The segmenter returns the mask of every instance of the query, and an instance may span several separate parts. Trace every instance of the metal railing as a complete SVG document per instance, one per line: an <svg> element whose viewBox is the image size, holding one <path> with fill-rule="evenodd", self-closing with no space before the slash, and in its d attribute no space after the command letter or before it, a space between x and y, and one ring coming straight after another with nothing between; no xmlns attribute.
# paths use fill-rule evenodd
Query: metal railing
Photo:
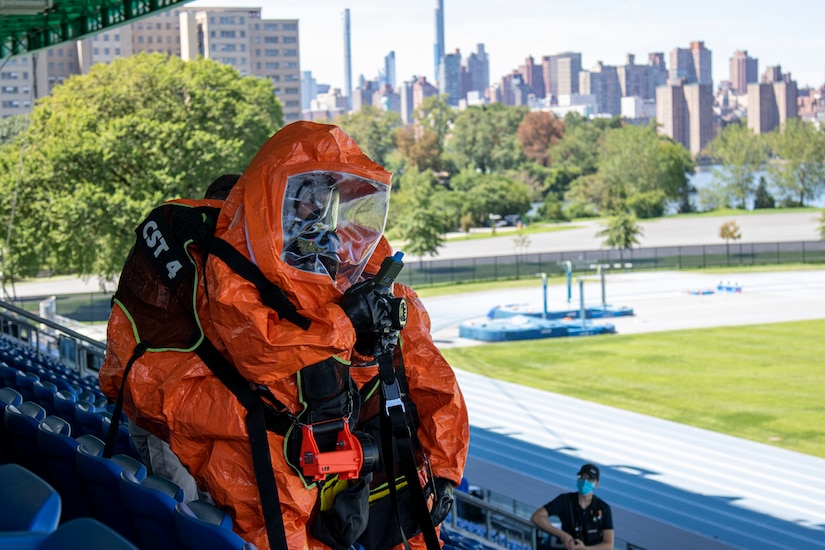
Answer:
<svg viewBox="0 0 825 550"><path fill-rule="evenodd" d="M662 270L731 267L735 266L825 263L825 241L800 241L790 242L700 245L657 247L630 249L613 249L515 254L498 256L436 260L409 261L399 276L399 281L411 287L463 282L475 282L536 277L537 272L551 275L565 275L568 261L574 272L591 271L594 264L630 270Z"/></svg>
<svg viewBox="0 0 825 550"><path fill-rule="evenodd" d="M75 369L82 375L90 371L98 371L103 362L105 351L105 344L59 323L44 318L4 301L0 301L0 331L2 335L19 343L31 346L38 355L45 355L57 359L69 367Z"/></svg>

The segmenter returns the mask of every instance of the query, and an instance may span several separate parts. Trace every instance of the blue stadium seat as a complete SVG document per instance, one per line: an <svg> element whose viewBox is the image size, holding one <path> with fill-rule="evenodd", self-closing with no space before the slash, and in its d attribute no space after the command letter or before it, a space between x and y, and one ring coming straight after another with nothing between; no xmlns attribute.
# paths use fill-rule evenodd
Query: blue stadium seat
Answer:
<svg viewBox="0 0 825 550"><path fill-rule="evenodd" d="M72 381L65 378L61 378L57 377L52 381L57 385L59 390L69 393L76 397L80 392L80 389L78 385Z"/></svg>
<svg viewBox="0 0 825 550"><path fill-rule="evenodd" d="M39 404L29 401L25 401L18 406L8 405L5 410L4 417L5 427L11 435L13 445L19 464L27 468L45 480L49 481L49 471L44 457L40 452L37 442L38 425L46 416L45 410Z"/></svg>
<svg viewBox="0 0 825 550"><path fill-rule="evenodd" d="M183 548L187 550L200 550L207 547L213 550L252 550L257 548L254 544L247 542L233 531L231 517L224 511L206 501L196 500L189 503L178 503L175 507L175 525L178 538Z"/></svg>
<svg viewBox="0 0 825 550"><path fill-rule="evenodd" d="M102 458L103 442L92 436L84 436L95 442L93 445L85 442L80 443L76 457L78 472L83 484L94 517L115 530L133 543L138 540L130 519L128 510L123 506L120 490L120 472L127 471L138 479L146 478L146 467L133 458L123 455L115 455L110 459Z"/></svg>
<svg viewBox="0 0 825 550"><path fill-rule="evenodd" d="M6 362L0 360L0 386L7 387L15 388L16 381L15 377L17 372L16 368L7 364Z"/></svg>
<svg viewBox="0 0 825 550"><path fill-rule="evenodd" d="M115 531L95 519L87 517L73 520L61 525L56 531L44 538L36 550L87 550L91 549L120 550L140 550L134 545Z"/></svg>
<svg viewBox="0 0 825 550"><path fill-rule="evenodd" d="M61 509L61 501L58 493L46 482L25 468L15 464L0 465L0 548L30 548L33 534L45 534L54 532L58 525Z"/></svg>
<svg viewBox="0 0 825 550"><path fill-rule="evenodd" d="M142 459L132 440L132 437L127 424L122 422L118 425L118 429L113 450L113 454L124 454L132 457L140 461ZM104 435L108 434L112 420L112 415L107 411L99 413L102 417L103 425L103 431ZM124 418L122 414L120 418Z"/></svg>
<svg viewBox="0 0 825 550"><path fill-rule="evenodd" d="M35 401L33 386L34 382L39 381L39 376L30 372L18 371L15 376L15 386L24 398L24 401Z"/></svg>
<svg viewBox="0 0 825 550"><path fill-rule="evenodd" d="M54 396L53 402L55 411L55 415L59 416L68 422L72 427L72 432L76 437L82 434L77 423L75 412L77 400L75 395L68 391L62 390L58 390Z"/></svg>
<svg viewBox="0 0 825 550"><path fill-rule="evenodd" d="M6 428L4 421L0 421L0 464L11 462L16 462L17 458L13 446L12 437ZM22 397L18 391L11 387L2 387L0 390L0 412L5 413L5 409L7 405L20 405L23 401Z"/></svg>
<svg viewBox="0 0 825 550"><path fill-rule="evenodd" d="M34 400L46 410L47 415L54 415L56 411L54 407L54 396L58 389L56 385L52 382L41 379L33 384L33 388Z"/></svg>
<svg viewBox="0 0 825 550"><path fill-rule="evenodd" d="M71 426L64 420L57 416L48 416L38 424L38 446L45 459L49 470L52 483L61 496L63 507L61 522L91 515L91 509L82 483L77 471L77 460L76 455L78 447L82 442L94 440L88 436L81 436L80 441L71 437Z"/></svg>
<svg viewBox="0 0 825 550"><path fill-rule="evenodd" d="M174 513L175 506L184 500L184 492L178 485L160 476L152 475L147 477L141 481L129 472L122 472L120 478L121 497L124 507L128 510L138 537L139 546L160 550L174 550L179 548L178 539L175 526Z"/></svg>
<svg viewBox="0 0 825 550"><path fill-rule="evenodd" d="M105 430L108 426L104 427L104 422L103 418L92 402L79 400L76 404L75 411L76 424L81 434L89 434L99 438L105 441L106 435Z"/></svg>

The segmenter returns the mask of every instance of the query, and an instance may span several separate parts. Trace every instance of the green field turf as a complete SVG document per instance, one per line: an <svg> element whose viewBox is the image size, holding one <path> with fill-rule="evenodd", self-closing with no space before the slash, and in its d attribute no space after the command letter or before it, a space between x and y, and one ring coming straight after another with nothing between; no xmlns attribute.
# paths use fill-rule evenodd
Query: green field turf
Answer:
<svg viewBox="0 0 825 550"><path fill-rule="evenodd" d="M587 400L825 458L825 400L822 395L825 384L825 320L639 334L547 339L444 349L443 354L454 367L479 374Z"/></svg>

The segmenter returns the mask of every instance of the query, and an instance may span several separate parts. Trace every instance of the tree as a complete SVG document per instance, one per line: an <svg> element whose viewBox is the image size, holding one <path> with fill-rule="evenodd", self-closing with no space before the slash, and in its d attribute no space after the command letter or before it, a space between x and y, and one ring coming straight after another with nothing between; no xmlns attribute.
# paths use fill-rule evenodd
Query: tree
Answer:
<svg viewBox="0 0 825 550"><path fill-rule="evenodd" d="M729 124L707 145L707 152L714 160L723 166L713 170L714 177L723 183L729 198L725 201L736 205L745 210L747 200L755 191L754 180L755 174L767 160L767 149L763 140L744 124Z"/></svg>
<svg viewBox="0 0 825 550"><path fill-rule="evenodd" d="M451 178L450 185L453 190L461 195L462 214L469 214L472 218L472 222L477 226L484 224L489 220L490 214L496 214L501 216L514 215L522 216L528 212L531 206L531 193L526 184L501 174L485 174L470 169L466 169Z"/></svg>
<svg viewBox="0 0 825 550"><path fill-rule="evenodd" d="M761 176L755 192L754 201L754 209L764 209L775 208L775 199L769 192L767 188L767 184L764 176Z"/></svg>
<svg viewBox="0 0 825 550"><path fill-rule="evenodd" d="M789 119L783 132L776 131L769 134L769 141L774 154L779 158L769 165L769 171L773 177L773 183L779 189L785 204L803 206L809 201L818 199L825 190L825 132L816 129L813 124L799 119Z"/></svg>
<svg viewBox="0 0 825 550"><path fill-rule="evenodd" d="M502 171L519 167L526 160L517 136L518 128L528 111L526 107L512 107L497 103L488 105L472 106L457 114L448 145L448 150L456 165L461 168L470 167L485 172Z"/></svg>
<svg viewBox="0 0 825 550"><path fill-rule="evenodd" d="M23 114L7 117L9 118L0 119L0 145L13 141L18 136L24 132L28 126L29 122L29 114Z"/></svg>
<svg viewBox="0 0 825 550"><path fill-rule="evenodd" d="M725 241L726 247L726 253L729 263L729 243L731 240L736 241L741 238L741 233L738 225L735 220L731 220L724 223L720 226L719 235Z"/></svg>
<svg viewBox="0 0 825 550"><path fill-rule="evenodd" d="M209 183L221 173L242 171L262 145L283 123L281 108L269 81L242 76L232 67L204 59L188 62L161 54L142 54L93 66L87 75L71 77L32 110L28 131L0 148L0 207L6 212L15 211L8 247L3 250L3 276L9 278L34 275L41 269L107 277L118 273L134 240L134 228L150 209L166 199L177 197L200 197ZM20 156L22 138L26 140L21 171L16 169Z"/></svg>
<svg viewBox="0 0 825 550"><path fill-rule="evenodd" d="M444 234L447 230L446 215L443 208L444 203L439 200L448 192L438 189L435 177L431 171L419 172L413 167L403 175L400 190L390 204L399 211L394 216L395 222L393 230L402 239L406 241L405 252L422 258L426 255L435 256L439 247L444 243Z"/></svg>
<svg viewBox="0 0 825 550"><path fill-rule="evenodd" d="M609 218L605 229L599 232L598 235L605 238L603 244L606 246L619 249L630 249L635 245L639 244L639 237L643 236L643 231L639 224L635 215L625 212L620 212Z"/></svg>
<svg viewBox="0 0 825 550"><path fill-rule="evenodd" d="M664 212L668 201L678 201L688 183L685 175L693 171L693 164L683 147L656 133L655 126L629 126L607 130L601 142L597 173L591 177L581 178L571 186L571 196L592 202L601 212L613 213L631 211L641 218L660 217Z"/></svg>
<svg viewBox="0 0 825 550"><path fill-rule="evenodd" d="M534 111L527 114L519 125L517 131L517 136L527 157L543 166L549 166L550 162L549 147L560 140L564 132L564 123L550 113L542 111Z"/></svg>
<svg viewBox="0 0 825 550"><path fill-rule="evenodd" d="M741 238L741 232L739 227L735 220L731 220L724 223L720 226L719 235L727 244L732 240L736 241Z"/></svg>
<svg viewBox="0 0 825 550"><path fill-rule="evenodd" d="M422 130L419 137L416 136L416 131L414 127L410 125L397 130L396 135L396 140L398 149L409 164L413 166L420 172L428 170L436 171L440 171L442 167L441 151L441 147L438 141L438 135L433 130Z"/></svg>
<svg viewBox="0 0 825 550"><path fill-rule="evenodd" d="M335 120L335 124L339 126L357 142L362 151L374 161L382 166L386 165L387 157L396 147L395 131L403 125L400 114L390 111L383 111L371 105L365 105L360 111L341 115Z"/></svg>

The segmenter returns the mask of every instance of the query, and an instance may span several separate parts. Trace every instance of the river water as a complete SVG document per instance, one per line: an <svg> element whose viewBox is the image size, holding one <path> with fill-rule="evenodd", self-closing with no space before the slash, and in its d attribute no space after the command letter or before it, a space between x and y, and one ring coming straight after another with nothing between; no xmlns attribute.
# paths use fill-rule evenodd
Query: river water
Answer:
<svg viewBox="0 0 825 550"><path fill-rule="evenodd" d="M707 166L697 166L696 173L688 177L691 183L698 191L712 185L715 178L714 171L722 167L718 165L709 165ZM775 199L778 205L779 201L779 195L771 186L771 177L769 173L763 170L755 173L754 182L758 184L760 177L764 176L768 184L768 190ZM806 206L812 206L821 208L825 207L825 196L821 196L817 199L807 204ZM753 209L753 196L747 200L747 209ZM699 198L695 195L693 199L694 206L698 206L697 199Z"/></svg>

